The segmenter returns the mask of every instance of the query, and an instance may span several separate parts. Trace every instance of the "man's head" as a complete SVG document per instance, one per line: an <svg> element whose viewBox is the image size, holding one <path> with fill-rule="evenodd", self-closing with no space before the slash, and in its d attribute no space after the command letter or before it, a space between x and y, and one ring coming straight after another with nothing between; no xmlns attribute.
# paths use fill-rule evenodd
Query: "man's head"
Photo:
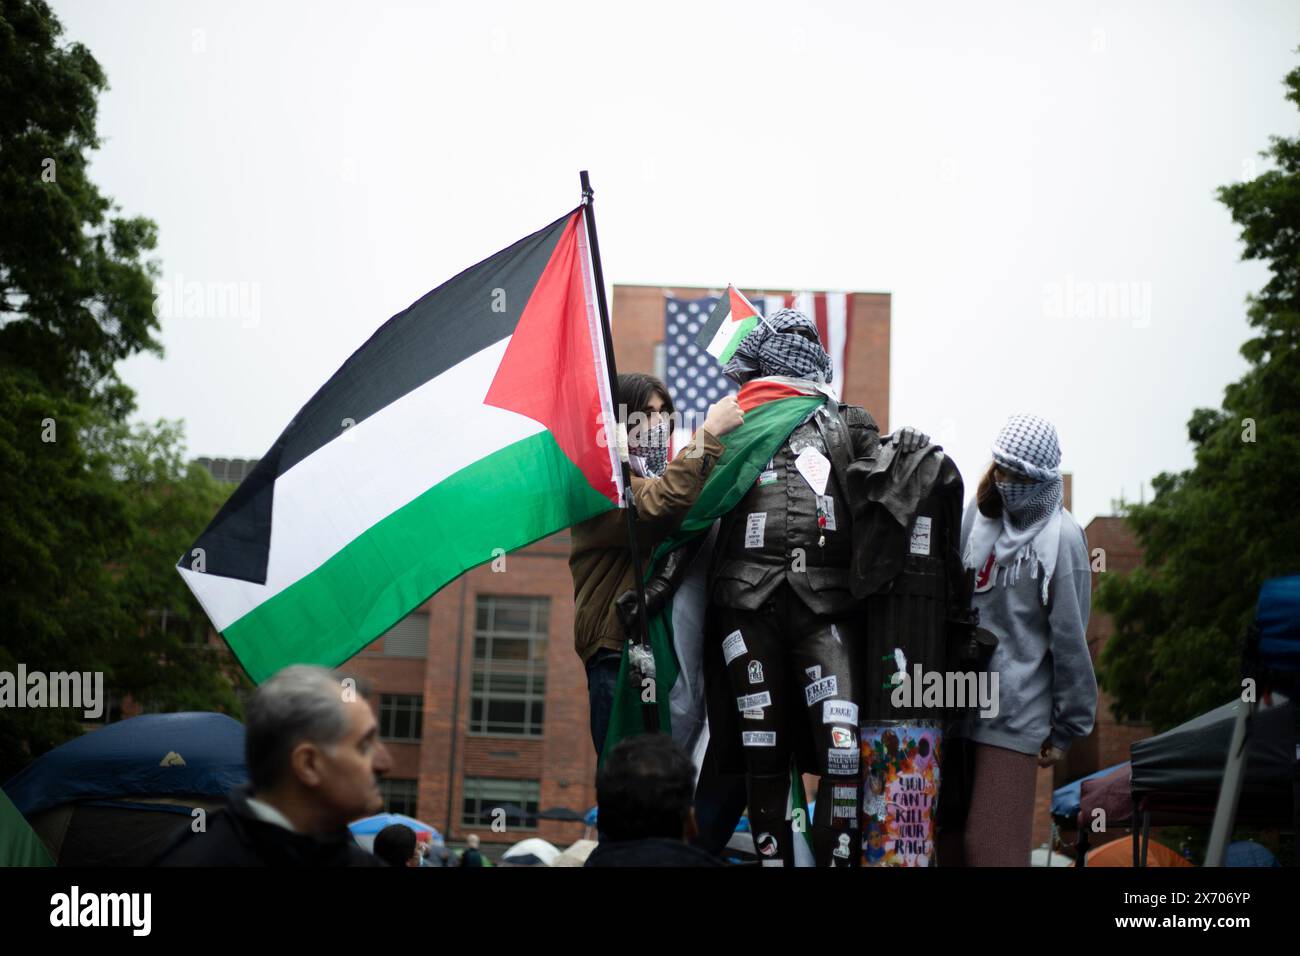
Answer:
<svg viewBox="0 0 1300 956"><path fill-rule="evenodd" d="M477 849L479 846L479 837L475 834L469 834L466 840L467 849Z"/></svg>
<svg viewBox="0 0 1300 956"><path fill-rule="evenodd" d="M334 830L359 817L382 810L383 802L376 778L391 769L388 751L378 739L378 727L369 706L353 687L343 685L327 668L296 664L280 671L258 688L248 708L246 723L246 761L254 795L274 795L299 808L322 830Z"/></svg>
<svg viewBox="0 0 1300 956"><path fill-rule="evenodd" d="M608 840L624 841L655 837L689 840L696 832L692 803L694 784L694 769L685 752L667 734L644 734L623 739L606 756L597 780L597 797L601 830Z"/></svg>
<svg viewBox="0 0 1300 956"><path fill-rule="evenodd" d="M402 824L392 824L382 829L376 836L374 843L374 854L391 866L398 867L415 867L420 865L420 856L417 845L417 837L414 830Z"/></svg>
<svg viewBox="0 0 1300 956"><path fill-rule="evenodd" d="M738 383L743 384L753 378L780 375L826 383L832 380L832 363L820 341L815 322L805 313L791 309L781 309L762 321L743 339L730 360L723 368L724 373Z"/></svg>

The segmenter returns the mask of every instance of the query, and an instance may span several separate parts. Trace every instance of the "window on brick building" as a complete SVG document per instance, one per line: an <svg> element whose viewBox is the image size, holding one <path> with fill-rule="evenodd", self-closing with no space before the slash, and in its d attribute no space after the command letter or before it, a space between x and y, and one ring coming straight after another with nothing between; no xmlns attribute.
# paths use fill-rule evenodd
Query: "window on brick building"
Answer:
<svg viewBox="0 0 1300 956"><path fill-rule="evenodd" d="M392 741L418 741L421 736L423 705L422 695L382 694L380 698L379 719L379 732L381 739Z"/></svg>
<svg viewBox="0 0 1300 956"><path fill-rule="evenodd" d="M379 782L380 791L384 801L384 811L390 813L401 814L412 817L417 817L418 782L413 779L397 779L381 778Z"/></svg>
<svg viewBox="0 0 1300 956"><path fill-rule="evenodd" d="M499 735L540 736L543 732L549 610L549 597L525 597L478 596L477 601L469 728L471 733Z"/></svg>
<svg viewBox="0 0 1300 956"><path fill-rule="evenodd" d="M463 802L462 825L467 826L489 828L497 818L501 819L510 830L531 830L537 828L537 813L539 809L540 791L540 781L495 778L465 777L463 783ZM505 817L493 811L499 808L505 811ZM522 818L516 815L517 810L524 812Z"/></svg>
<svg viewBox="0 0 1300 956"><path fill-rule="evenodd" d="M415 611L405 617L383 635L383 655L393 657L426 658L427 654L429 631L429 616L427 612Z"/></svg>

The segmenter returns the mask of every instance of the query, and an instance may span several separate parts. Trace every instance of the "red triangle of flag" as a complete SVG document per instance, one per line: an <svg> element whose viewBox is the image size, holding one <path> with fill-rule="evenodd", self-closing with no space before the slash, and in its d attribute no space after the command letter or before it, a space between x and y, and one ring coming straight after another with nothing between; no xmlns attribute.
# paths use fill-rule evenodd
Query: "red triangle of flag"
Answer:
<svg viewBox="0 0 1300 956"><path fill-rule="evenodd" d="M484 400L485 404L519 413L546 426L558 444L596 490L616 503L619 499L610 452L604 437L600 379L605 373L603 365L598 369L595 354L600 333L590 325L595 314L590 310L582 266L584 252L579 243L579 231L583 226L581 209L572 215L527 303Z"/></svg>

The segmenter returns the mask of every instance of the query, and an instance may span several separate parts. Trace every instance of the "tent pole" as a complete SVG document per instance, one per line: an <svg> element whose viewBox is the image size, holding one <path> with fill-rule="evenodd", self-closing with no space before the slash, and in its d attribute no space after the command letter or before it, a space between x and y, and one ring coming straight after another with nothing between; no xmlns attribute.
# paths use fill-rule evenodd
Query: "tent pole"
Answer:
<svg viewBox="0 0 1300 956"><path fill-rule="evenodd" d="M1204 863L1204 867L1223 867L1225 862L1227 845L1230 840L1244 777L1250 721L1254 714L1256 705L1253 700L1240 702L1236 716Z"/></svg>

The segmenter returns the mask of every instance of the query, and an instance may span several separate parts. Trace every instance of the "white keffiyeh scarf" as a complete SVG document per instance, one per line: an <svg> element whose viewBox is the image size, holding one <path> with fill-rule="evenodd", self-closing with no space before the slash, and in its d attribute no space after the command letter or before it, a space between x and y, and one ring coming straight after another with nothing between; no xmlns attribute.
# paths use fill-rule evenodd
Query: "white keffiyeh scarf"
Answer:
<svg viewBox="0 0 1300 956"><path fill-rule="evenodd" d="M994 462L1011 476L1011 480L996 483L1004 505L1002 518L989 518L978 511L962 561L967 568L982 570L992 552L994 559L993 573L1003 586L1018 581L1023 563L1028 563L1031 577L1037 579L1041 568L1041 600L1046 604L1058 554L1063 503L1063 480L1059 472L1060 452L1056 431L1051 423L1037 416L1017 415L1011 418L999 434L992 450Z"/></svg>

